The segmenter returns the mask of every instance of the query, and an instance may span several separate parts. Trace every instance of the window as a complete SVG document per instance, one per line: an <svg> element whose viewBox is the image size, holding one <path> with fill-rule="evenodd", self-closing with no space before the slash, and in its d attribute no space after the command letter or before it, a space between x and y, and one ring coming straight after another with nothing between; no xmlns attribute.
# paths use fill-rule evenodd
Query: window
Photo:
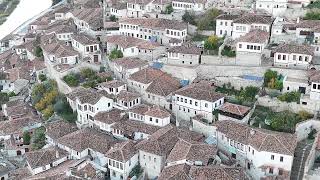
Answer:
<svg viewBox="0 0 320 180"><path fill-rule="evenodd" d="M283 156L280 156L280 162L283 162Z"/></svg>
<svg viewBox="0 0 320 180"><path fill-rule="evenodd" d="M158 123L158 119L156 119L156 123Z"/></svg>
<svg viewBox="0 0 320 180"><path fill-rule="evenodd" d="M206 109L208 106L208 104L206 102L205 105Z"/></svg>
<svg viewBox="0 0 320 180"><path fill-rule="evenodd" d="M150 116L150 122L152 122L152 118Z"/></svg>
<svg viewBox="0 0 320 180"><path fill-rule="evenodd" d="M254 150L252 150L252 155L254 155Z"/></svg>
<svg viewBox="0 0 320 180"><path fill-rule="evenodd" d="M123 165L124 164L120 163L120 169L123 170Z"/></svg>
<svg viewBox="0 0 320 180"><path fill-rule="evenodd" d="M188 101L191 103L189 104L192 104L192 100Z"/></svg>
<svg viewBox="0 0 320 180"><path fill-rule="evenodd" d="M154 158L154 162L156 162L156 158Z"/></svg>
<svg viewBox="0 0 320 180"><path fill-rule="evenodd" d="M112 171L112 176L115 177L116 177L116 175L115 171Z"/></svg>
<svg viewBox="0 0 320 180"><path fill-rule="evenodd" d="M280 60L281 59L281 55L278 55L278 59Z"/></svg>
<svg viewBox="0 0 320 180"><path fill-rule="evenodd" d="M273 174L273 168L269 168L269 173L272 174Z"/></svg>
<svg viewBox="0 0 320 180"><path fill-rule="evenodd" d="M305 62L308 62L308 57L306 56L305 58Z"/></svg>
<svg viewBox="0 0 320 180"><path fill-rule="evenodd" d="M278 175L281 175L279 176L283 175L283 170L281 169L279 169Z"/></svg>
<svg viewBox="0 0 320 180"><path fill-rule="evenodd" d="M274 160L274 155L271 155L271 160Z"/></svg>
<svg viewBox="0 0 320 180"><path fill-rule="evenodd" d="M313 84L313 89L316 89L316 84Z"/></svg>
<svg viewBox="0 0 320 180"><path fill-rule="evenodd" d="M286 60L286 55L283 55L283 60Z"/></svg>
<svg viewBox="0 0 320 180"><path fill-rule="evenodd" d="M195 102L195 106L198 106L198 102Z"/></svg>
<svg viewBox="0 0 320 180"><path fill-rule="evenodd" d="M239 44L239 48L242 48L242 44Z"/></svg>
<svg viewBox="0 0 320 180"><path fill-rule="evenodd" d="M293 60L296 60L296 55L293 55Z"/></svg>

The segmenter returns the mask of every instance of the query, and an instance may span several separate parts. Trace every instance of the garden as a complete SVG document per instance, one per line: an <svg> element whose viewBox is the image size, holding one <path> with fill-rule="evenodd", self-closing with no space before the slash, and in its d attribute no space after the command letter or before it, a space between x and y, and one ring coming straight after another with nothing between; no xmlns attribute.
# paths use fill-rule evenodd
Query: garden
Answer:
<svg viewBox="0 0 320 180"><path fill-rule="evenodd" d="M112 77L102 77L97 75L99 74L95 71L89 68L83 68L85 69L81 69L79 73L75 73L73 72L63 77L63 80L71 87L76 87L80 85L86 88L93 88L97 86L97 84L107 81L113 80L112 79Z"/></svg>
<svg viewBox="0 0 320 180"><path fill-rule="evenodd" d="M251 125L255 127L260 127L262 128L280 132L294 133L295 131L296 124L300 122L304 121L313 117L313 115L303 110L302 110L297 114L289 111L275 112L270 109L271 108L260 106L256 106L255 110L250 119L250 123L254 123Z"/></svg>

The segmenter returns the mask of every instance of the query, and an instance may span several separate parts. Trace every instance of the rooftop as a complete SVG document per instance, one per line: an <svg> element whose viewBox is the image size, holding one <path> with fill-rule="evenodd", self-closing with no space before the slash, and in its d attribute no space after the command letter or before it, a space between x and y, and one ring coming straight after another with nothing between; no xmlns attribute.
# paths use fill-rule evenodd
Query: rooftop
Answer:
<svg viewBox="0 0 320 180"><path fill-rule="evenodd" d="M124 19L120 20L120 23L125 24L129 24L138 25L145 28L155 29L160 30L171 29L178 30L182 30L187 29L187 25L186 23L173 20L162 19L158 18L126 18L128 19Z"/></svg>
<svg viewBox="0 0 320 180"><path fill-rule="evenodd" d="M137 151L135 147L135 143L133 141L129 140L127 141L115 144L114 147L109 150L105 155L106 157L120 162L124 162L124 163L128 161L136 154L137 154Z"/></svg>
<svg viewBox="0 0 320 180"><path fill-rule="evenodd" d="M305 54L313 56L314 54L314 47L307 45L290 44L284 43L285 44L280 44L280 45L276 47L274 51L280 53L290 53L301 54Z"/></svg>

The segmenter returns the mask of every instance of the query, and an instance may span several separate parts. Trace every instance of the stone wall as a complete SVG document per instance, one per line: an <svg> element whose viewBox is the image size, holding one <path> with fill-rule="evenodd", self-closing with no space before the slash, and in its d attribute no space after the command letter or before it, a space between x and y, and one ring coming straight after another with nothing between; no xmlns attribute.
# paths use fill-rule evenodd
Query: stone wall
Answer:
<svg viewBox="0 0 320 180"><path fill-rule="evenodd" d="M296 125L296 130L297 140L300 141L307 138L309 133L310 133L312 129L316 129L319 133L320 131L320 121L316 119L312 119L308 120L301 122Z"/></svg>

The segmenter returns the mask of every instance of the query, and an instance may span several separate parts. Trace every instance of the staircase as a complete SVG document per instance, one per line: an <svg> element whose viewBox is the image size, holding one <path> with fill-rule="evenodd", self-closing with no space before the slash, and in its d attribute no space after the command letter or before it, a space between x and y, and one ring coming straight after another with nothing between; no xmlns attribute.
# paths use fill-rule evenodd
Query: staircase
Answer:
<svg viewBox="0 0 320 180"><path fill-rule="evenodd" d="M292 166L290 179L293 180L302 180L304 175L304 169L306 160L309 154L312 147L312 142L311 144L306 141L302 141L297 143L297 146L295 150L293 163Z"/></svg>

